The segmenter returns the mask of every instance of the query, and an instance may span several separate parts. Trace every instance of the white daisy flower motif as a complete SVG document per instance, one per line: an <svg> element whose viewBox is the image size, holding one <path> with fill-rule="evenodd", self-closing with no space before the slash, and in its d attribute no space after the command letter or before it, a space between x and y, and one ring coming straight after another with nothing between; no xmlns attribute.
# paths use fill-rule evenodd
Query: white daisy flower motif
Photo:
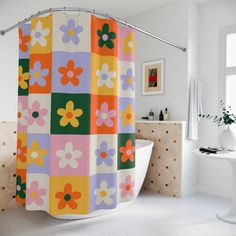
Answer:
<svg viewBox="0 0 236 236"><path fill-rule="evenodd" d="M18 115L18 121L21 126L26 126L28 121L28 111L27 109L23 109L22 104L23 103L19 103L18 106L18 112L17 117Z"/></svg>
<svg viewBox="0 0 236 236"><path fill-rule="evenodd" d="M105 64L102 64L101 70L97 70L96 73L97 77L99 78L97 82L97 86L100 87L102 87L104 85L109 88L113 88L114 87L114 83L113 80L116 76L116 72L114 71L109 71L109 67L107 63L103 63Z"/></svg>
<svg viewBox="0 0 236 236"><path fill-rule="evenodd" d="M104 180L100 182L100 184L99 188L95 189L94 192L94 193L96 197L96 205L99 205L104 202L105 204L109 206L113 204L113 200L112 195L114 195L116 190L114 189L116 188L108 188L108 184L107 181Z"/></svg>
<svg viewBox="0 0 236 236"><path fill-rule="evenodd" d="M37 42L40 46L44 47L47 46L47 41L45 37L48 36L50 31L49 28L43 28L42 22L39 20L36 25L35 29L32 29L31 34L31 45L33 46L37 44Z"/></svg>
<svg viewBox="0 0 236 236"><path fill-rule="evenodd" d="M59 166L60 168L64 168L68 166L72 168L76 168L78 167L78 163L77 159L81 157L82 153L81 150L77 149L78 150L74 150L73 144L71 142L67 142L65 145L64 149L61 149L56 152L56 155L59 159L60 157Z"/></svg>

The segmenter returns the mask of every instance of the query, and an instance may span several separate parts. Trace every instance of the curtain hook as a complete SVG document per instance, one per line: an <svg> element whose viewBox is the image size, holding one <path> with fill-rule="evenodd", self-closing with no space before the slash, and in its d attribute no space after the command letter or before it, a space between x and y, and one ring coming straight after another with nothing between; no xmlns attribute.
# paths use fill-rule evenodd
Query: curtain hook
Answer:
<svg viewBox="0 0 236 236"><path fill-rule="evenodd" d="M66 8L64 5L63 12L65 16L65 12Z"/></svg>

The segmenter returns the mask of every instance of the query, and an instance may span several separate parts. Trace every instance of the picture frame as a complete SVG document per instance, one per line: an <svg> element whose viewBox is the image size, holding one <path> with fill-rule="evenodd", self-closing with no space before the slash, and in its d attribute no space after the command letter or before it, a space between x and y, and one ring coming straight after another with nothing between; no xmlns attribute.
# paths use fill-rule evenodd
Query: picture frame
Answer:
<svg viewBox="0 0 236 236"><path fill-rule="evenodd" d="M159 59L154 61L144 62L142 65L142 95L154 95L163 94L164 92L164 78L165 72L164 74L165 66L165 60L163 59Z"/></svg>

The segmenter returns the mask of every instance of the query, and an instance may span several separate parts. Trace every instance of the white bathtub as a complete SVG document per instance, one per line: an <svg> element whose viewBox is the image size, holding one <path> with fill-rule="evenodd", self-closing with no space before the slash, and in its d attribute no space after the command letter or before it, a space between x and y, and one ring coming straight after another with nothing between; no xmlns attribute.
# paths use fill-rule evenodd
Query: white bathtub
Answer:
<svg viewBox="0 0 236 236"><path fill-rule="evenodd" d="M136 154L135 163L135 197L133 201L118 204L117 208L109 210L110 209L102 210L98 210L90 214L84 215L69 214L61 215L52 215L52 217L59 219L83 219L100 216L106 214L110 213L127 206L131 204L137 197L140 191L144 181L147 171L151 155L153 145L153 141L146 140L136 139L136 151L135 156Z"/></svg>

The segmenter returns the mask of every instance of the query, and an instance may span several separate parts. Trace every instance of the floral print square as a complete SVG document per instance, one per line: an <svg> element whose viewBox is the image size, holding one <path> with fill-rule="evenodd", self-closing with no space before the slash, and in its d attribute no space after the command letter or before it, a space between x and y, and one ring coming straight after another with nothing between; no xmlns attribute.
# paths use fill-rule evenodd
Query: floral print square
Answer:
<svg viewBox="0 0 236 236"><path fill-rule="evenodd" d="M51 135L51 157L50 174L54 176L89 176L89 165L90 145L90 140L88 135Z"/></svg>
<svg viewBox="0 0 236 236"><path fill-rule="evenodd" d="M18 27L19 42L19 59L28 59L29 57L30 41L31 29L31 25L29 24L23 24Z"/></svg>
<svg viewBox="0 0 236 236"><path fill-rule="evenodd" d="M53 60L52 65L53 71L52 73L53 77L52 88L52 92L71 93L90 93L90 53L82 52L77 53L59 52L53 52Z"/></svg>
<svg viewBox="0 0 236 236"><path fill-rule="evenodd" d="M134 133L135 131L135 99L133 98L125 98L119 97L118 100L118 132L121 133Z"/></svg>
<svg viewBox="0 0 236 236"><path fill-rule="evenodd" d="M130 201L132 201L135 197L136 192L135 191L135 168L131 168L133 169L127 169L119 170L117 173L118 183L117 187L118 191L118 202L120 203Z"/></svg>
<svg viewBox="0 0 236 236"><path fill-rule="evenodd" d="M91 130L91 134L113 134L117 133L117 97L115 96L105 96L91 95L91 116L90 120Z"/></svg>
<svg viewBox="0 0 236 236"><path fill-rule="evenodd" d="M52 96L51 122L51 134L90 134L90 123L88 122L90 118L90 94L69 94L53 93Z"/></svg>
<svg viewBox="0 0 236 236"><path fill-rule="evenodd" d="M116 207L117 205L117 174L115 173L113 174L99 174L90 176L90 211L92 211L100 209L112 209Z"/></svg>
<svg viewBox="0 0 236 236"><path fill-rule="evenodd" d="M19 169L26 169L27 159L27 136L28 136L26 132L18 132L17 135L17 141L16 158L17 156L16 163L16 168Z"/></svg>
<svg viewBox="0 0 236 236"><path fill-rule="evenodd" d="M54 52L58 51L75 52L90 52L91 44L90 19L90 15L86 13L81 13L78 15L74 15L66 13L67 14L61 13L54 13L53 20L53 38L54 38L58 39L53 42L53 50Z"/></svg>
<svg viewBox="0 0 236 236"><path fill-rule="evenodd" d="M116 56L117 58L118 52L118 23L115 21L108 19L102 19L92 15L91 18L91 52L94 53L105 56Z"/></svg>
<svg viewBox="0 0 236 236"><path fill-rule="evenodd" d="M29 93L50 93L51 91L51 67L52 55L50 52L49 54L39 55L31 55L30 58L30 70L29 89Z"/></svg>
<svg viewBox="0 0 236 236"><path fill-rule="evenodd" d="M96 135L91 135L90 138L90 175L93 175L99 173L115 173L117 169L117 135L103 135L100 134Z"/></svg>
<svg viewBox="0 0 236 236"><path fill-rule="evenodd" d="M28 99L28 133L45 133L49 134L50 132L50 125L51 105L51 95L49 94L29 94Z"/></svg>
<svg viewBox="0 0 236 236"><path fill-rule="evenodd" d="M27 176L26 193L26 209L29 210L43 210L48 211L49 207L48 205L49 201L49 176L46 174L28 174L27 172Z"/></svg>
<svg viewBox="0 0 236 236"><path fill-rule="evenodd" d="M26 193L26 169L18 169L17 167L16 172L16 202L19 203L25 203Z"/></svg>
<svg viewBox="0 0 236 236"><path fill-rule="evenodd" d="M118 82L119 85L118 90L118 96L121 97L134 98L135 96L135 66L133 62L129 62L119 61L119 65Z"/></svg>
<svg viewBox="0 0 236 236"><path fill-rule="evenodd" d="M53 215L70 214L79 214L83 215L89 213L89 177L85 176L50 176L50 206L49 213Z"/></svg>
<svg viewBox="0 0 236 236"><path fill-rule="evenodd" d="M28 96L19 96L18 99L18 103L17 122L17 131L20 132L25 132L27 131L28 119Z"/></svg>
<svg viewBox="0 0 236 236"><path fill-rule="evenodd" d="M91 79L92 77L91 92L92 94L107 95L117 95L118 89L118 62L116 57L100 56L96 54L92 53L91 64Z"/></svg>
<svg viewBox="0 0 236 236"><path fill-rule="evenodd" d="M50 159L50 135L44 134L28 134L27 143L27 172L30 173L49 173Z"/></svg>
<svg viewBox="0 0 236 236"><path fill-rule="evenodd" d="M28 95L29 81L30 76L29 69L29 59L19 59L18 74L18 95L20 96L24 96Z"/></svg>
<svg viewBox="0 0 236 236"><path fill-rule="evenodd" d="M134 30L130 28L126 27L119 26L119 34L118 38L119 44L119 53L118 51L119 56L118 56L120 60L127 61L134 61L135 57L135 41Z"/></svg>
<svg viewBox="0 0 236 236"><path fill-rule="evenodd" d="M52 14L49 15L45 17L37 17L32 18L31 23L31 38L30 43L31 41L30 48L30 54L46 54L51 53L52 49Z"/></svg>
<svg viewBox="0 0 236 236"><path fill-rule="evenodd" d="M135 134L118 134L118 170L123 169L127 169L134 168L135 166Z"/></svg>

